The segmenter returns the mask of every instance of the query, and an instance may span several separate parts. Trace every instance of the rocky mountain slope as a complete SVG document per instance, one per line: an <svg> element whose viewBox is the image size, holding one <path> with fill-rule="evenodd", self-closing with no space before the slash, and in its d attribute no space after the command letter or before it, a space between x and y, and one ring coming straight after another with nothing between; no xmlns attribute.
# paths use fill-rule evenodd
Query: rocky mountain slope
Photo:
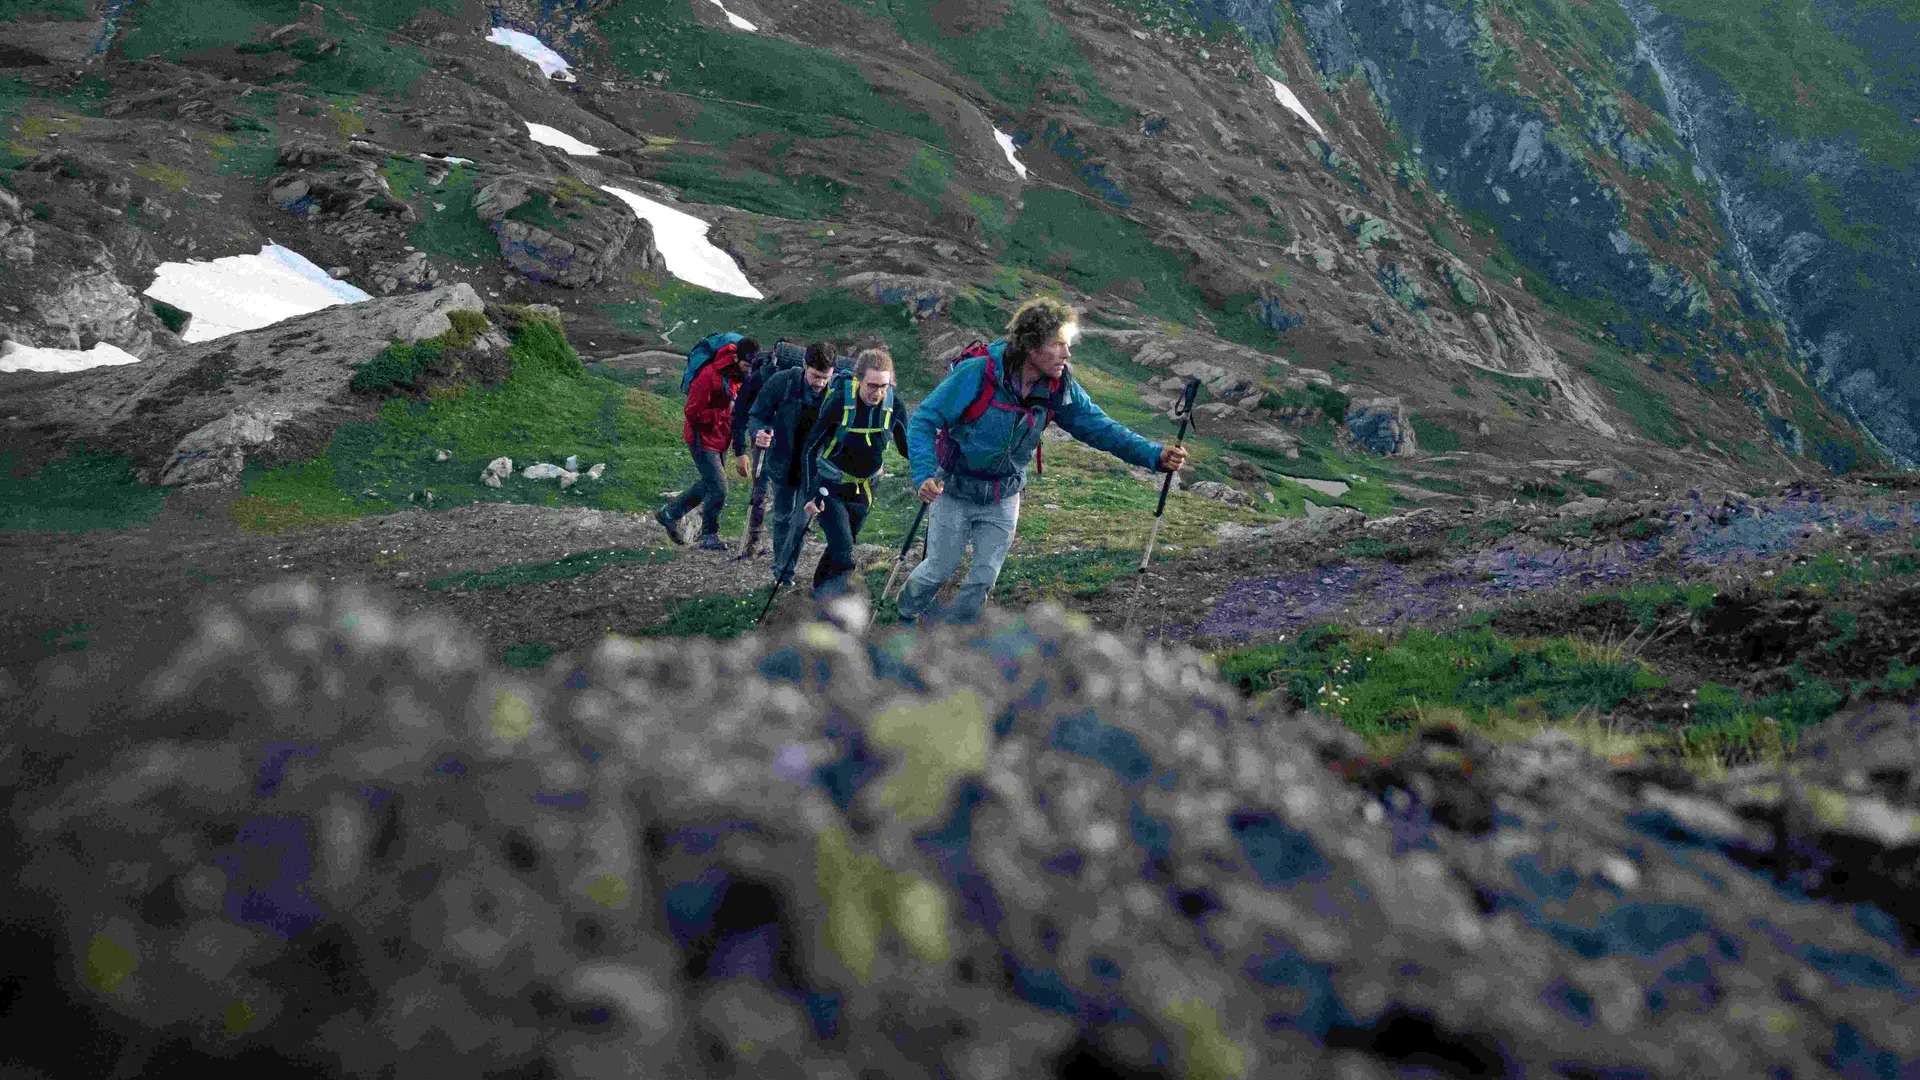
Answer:
<svg viewBox="0 0 1920 1080"><path fill-rule="evenodd" d="M1612 3L1510 15L1499 7L1295 7L1014 2L954 9L816 2L763 9L688 2L242 4L218 20L179 0L10 5L19 61L6 82L5 240L9 266L0 334L34 345L83 348L103 340L147 356L173 344L142 292L159 261L226 255L281 241L375 295L464 281L487 299L561 305L588 360L686 344L714 325L844 339L887 322L833 299L852 296L912 317L881 328L909 351L942 352L957 333L991 330L1016 298L1041 287L1072 291L1121 357L1146 370L1205 360L1227 402L1246 401L1247 440L1284 449L1317 406L1386 410L1356 425L1387 453L1475 451L1524 473L1532 462L1563 460L1676 480L1815 471L1877 458L1811 388L1794 352L1828 322L1751 264L1757 240L1722 220L1728 201L1688 142L1702 131L1665 117L1652 54ZM602 186L610 184L690 209L767 297L752 305L675 282L651 236ZM559 80L486 38L495 24L541 36L575 65ZM115 441L95 428L56 427L21 436L16 454L65 438ZM531 141L530 122L599 148L586 156ZM1841 351L1814 368L1816 381L1860 387ZM1756 294L1787 310L1784 324L1757 305Z"/></svg>

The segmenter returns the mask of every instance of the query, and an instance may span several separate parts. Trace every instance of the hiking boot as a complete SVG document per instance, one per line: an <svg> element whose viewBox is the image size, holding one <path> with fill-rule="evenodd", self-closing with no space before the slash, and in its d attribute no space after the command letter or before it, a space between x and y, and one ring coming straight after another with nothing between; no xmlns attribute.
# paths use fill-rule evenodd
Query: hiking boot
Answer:
<svg viewBox="0 0 1920 1080"><path fill-rule="evenodd" d="M716 534L706 533L701 536L698 545L700 550L724 552L728 550L723 541Z"/></svg>
<svg viewBox="0 0 1920 1080"><path fill-rule="evenodd" d="M732 557L731 561L740 562L749 561L761 555L760 544L756 541L750 543L738 554Z"/></svg>
<svg viewBox="0 0 1920 1080"><path fill-rule="evenodd" d="M680 533L678 522L667 515L667 509L663 508L654 515L654 519L665 531L668 538L676 545L685 545L685 540Z"/></svg>

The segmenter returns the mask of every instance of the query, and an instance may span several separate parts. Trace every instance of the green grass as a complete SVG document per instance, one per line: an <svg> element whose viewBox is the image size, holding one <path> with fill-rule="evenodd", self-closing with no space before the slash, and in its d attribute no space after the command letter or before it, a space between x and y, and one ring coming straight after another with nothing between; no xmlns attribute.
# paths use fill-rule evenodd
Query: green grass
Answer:
<svg viewBox="0 0 1920 1080"><path fill-rule="evenodd" d="M132 474L130 457L83 449L46 464L20 480L13 477L14 455L0 451L0 530L47 531L75 533L100 529L124 529L148 524L161 508L168 490L143 484Z"/></svg>
<svg viewBox="0 0 1920 1080"><path fill-rule="evenodd" d="M670 549L596 549L572 554L547 562L514 564L485 571L472 571L433 579L426 584L430 590L443 591L452 589L475 590L511 588L518 585L557 582L594 574L613 565L628 563L655 565L671 561L675 553Z"/></svg>
<svg viewBox="0 0 1920 1080"><path fill-rule="evenodd" d="M389 33L428 7L452 14L459 10L459 0L348 0L327 5L326 32L337 40L339 48L323 55L312 36L287 37L275 42L251 44L261 32L296 21L300 14L299 0L149 0L129 6L116 47L129 59L163 58L176 61L186 56L225 45L240 45L250 52L284 52L303 62L293 77L306 85L308 93L350 95L368 91L403 96L416 78L432 65L420 50Z"/></svg>
<svg viewBox="0 0 1920 1080"><path fill-rule="evenodd" d="M586 373L559 331L545 322L523 324L511 350L512 374L495 386L471 386L423 401L387 400L377 421L341 425L318 458L272 469L248 471L234 513L248 527L285 528L413 507L407 496L433 492L435 510L485 501L650 512L662 502L660 491L685 487L697 477L682 443L679 402ZM518 471L534 461L558 462L575 453L586 463L606 462L609 469L599 481L584 479L563 493L555 481L525 480ZM497 456L513 457L516 470L499 490L487 487L479 479L485 464ZM723 527L739 528L745 499L731 498ZM453 451L450 462L434 461L440 447Z"/></svg>
<svg viewBox="0 0 1920 1080"><path fill-rule="evenodd" d="M87 622L75 622L65 626L47 630L40 635L41 645L47 649L59 651L76 651L85 650L89 644L88 632L94 628L94 624Z"/></svg>
<svg viewBox="0 0 1920 1080"><path fill-rule="evenodd" d="M1117 583L1130 580L1137 574L1142 549L1098 549L1011 558L1004 564L996 586L996 597L1027 602L1066 597L1083 599L1099 595ZM1156 549L1155 564L1173 560L1172 555Z"/></svg>
<svg viewBox="0 0 1920 1080"><path fill-rule="evenodd" d="M1801 588L1816 593L1855 584L1875 582L1920 574L1920 558L1903 553L1888 557L1844 556L1828 550L1806 562L1782 571L1764 584L1772 589Z"/></svg>
<svg viewBox="0 0 1920 1080"><path fill-rule="evenodd" d="M503 652L502 661L505 666L516 668L539 670L559 651L555 647L541 642L521 642L510 646Z"/></svg>
<svg viewBox="0 0 1920 1080"><path fill-rule="evenodd" d="M1419 448L1422 452L1435 454L1444 453L1459 449L1461 442L1459 434L1453 430L1437 422L1428 420L1413 414L1409 419L1414 431Z"/></svg>
<svg viewBox="0 0 1920 1080"><path fill-rule="evenodd" d="M1686 437L1680 430L1670 404L1664 395L1648 386L1615 354L1603 349L1596 349L1593 357L1585 366L1586 372L1613 393L1615 405L1629 416L1642 434L1664 446L1673 447L1685 445Z"/></svg>
<svg viewBox="0 0 1920 1080"><path fill-rule="evenodd" d="M477 176L465 165L454 165L438 187L428 183L426 164L412 159L390 158L382 171L397 199L411 204L419 218L409 231L408 240L416 249L472 267L500 258L499 242L491 228L474 214L472 204Z"/></svg>
<svg viewBox="0 0 1920 1080"><path fill-rule="evenodd" d="M1512 376L1476 369L1475 374L1509 391L1528 394L1542 401L1551 400L1552 393L1550 385L1544 380L1536 378ZM1470 391L1464 396L1472 397Z"/></svg>
<svg viewBox="0 0 1920 1080"><path fill-rule="evenodd" d="M929 50L949 67L979 82L989 94L1014 113L1025 114L1037 106L1042 84L1059 72L1072 82L1074 90L1046 95L1045 101L1074 103L1085 116L1108 127L1128 122L1134 113L1106 96L1094 67L1067 30L1049 10L1045 0L1008 0L990 7L968 4L938 5L918 0L882 0L876 5L847 0L852 9L890 19L904 40Z"/></svg>
<svg viewBox="0 0 1920 1080"><path fill-rule="evenodd" d="M822 136L821 118L834 118L862 128L894 133L942 147L949 145L946 133L927 113L908 109L896 97L880 92L855 64L826 49L807 46L775 36L702 26L693 18L694 5L706 0L617 0L594 18L614 64L632 78L664 69L667 89L708 91L716 99L758 107L742 111L744 134L768 132L810 138Z"/></svg>
<svg viewBox="0 0 1920 1080"><path fill-rule="evenodd" d="M1397 639L1333 625L1311 627L1292 641L1228 651L1214 656L1223 677L1249 694L1284 688L1290 699L1334 716L1361 735L1387 734L1419 723L1427 710L1452 709L1484 722L1492 711L1532 707L1555 719L1589 710L1601 714L1630 699L1665 685L1665 680L1636 662L1610 662L1585 643L1570 638L1512 639L1481 629L1445 634L1413 629Z"/></svg>
<svg viewBox="0 0 1920 1080"><path fill-rule="evenodd" d="M1290 388L1282 392L1270 392L1264 395L1260 403L1261 407L1275 410L1319 408L1331 422L1338 423L1342 421L1351 403L1348 396L1330 387L1315 383L1303 388Z"/></svg>
<svg viewBox="0 0 1920 1080"><path fill-rule="evenodd" d="M62 20L79 20L87 17L89 0L0 0L0 21L12 20L26 14L43 14Z"/></svg>
<svg viewBox="0 0 1920 1080"><path fill-rule="evenodd" d="M1250 294L1226 298L1219 307L1209 307L1197 289L1185 280L1189 265L1183 257L1154 243L1141 226L1069 191L1033 188L1024 194L1024 206L1009 232L1005 262L1055 278L1090 295L1109 292L1128 297L1148 313L1182 325L1197 325L1204 316L1220 336L1255 349L1278 349L1280 337L1252 317L1246 308L1256 299Z"/></svg>
<svg viewBox="0 0 1920 1080"><path fill-rule="evenodd" d="M1712 584L1703 583L1653 582L1621 591L1590 594L1581 598L1582 605L1593 606L1614 600L1624 603L1630 616L1645 628L1654 628L1665 616L1683 609L1696 615L1710 606L1717 592Z"/></svg>
<svg viewBox="0 0 1920 1080"><path fill-rule="evenodd" d="M1920 135L1909 124L1907 115L1887 104L1884 96L1864 94L1863 88L1881 80L1900 81L1900 73L1875 71L1869 54L1831 29L1819 9L1808 0L1752 0L1734 5L1711 0L1659 0L1658 8L1682 24L1686 50L1721 77L1750 109L1779 125L1783 137L1853 140L1881 164L1905 169L1920 152Z"/></svg>
<svg viewBox="0 0 1920 1080"><path fill-rule="evenodd" d="M811 174L788 175L780 165L770 165L774 173L742 166L736 160L716 155L674 151L652 160L651 166L645 166L648 178L676 188L683 200L736 206L747 211L798 220L820 220L841 216L848 186L830 178Z"/></svg>
<svg viewBox="0 0 1920 1080"><path fill-rule="evenodd" d="M703 594L678 600L671 606L664 622L638 631L639 636L701 636L719 639L730 638L752 631L768 595L770 586L739 593ZM796 588L805 591L805 584L796 573Z"/></svg>

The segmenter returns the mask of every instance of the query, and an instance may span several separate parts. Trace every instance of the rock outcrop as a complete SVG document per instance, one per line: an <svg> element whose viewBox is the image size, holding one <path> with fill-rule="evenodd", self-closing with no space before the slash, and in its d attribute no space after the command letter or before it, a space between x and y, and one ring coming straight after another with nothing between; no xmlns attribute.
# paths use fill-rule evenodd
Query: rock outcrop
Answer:
<svg viewBox="0 0 1920 1080"><path fill-rule="evenodd" d="M484 312L485 306L471 286L461 284L403 296L332 307L265 327L154 355L137 364L97 368L62 376L0 376L0 387L16 385L20 410L36 416L46 439L116 447L133 455L136 469L153 482L180 483L222 480L236 476L246 456L294 431L305 443L322 445L350 400L348 387L356 366L377 356L391 341L415 341L451 330L450 311ZM505 351L506 338L487 332L473 346L490 354Z"/></svg>
<svg viewBox="0 0 1920 1080"><path fill-rule="evenodd" d="M971 628L858 636L821 621L730 642L608 642L538 674L490 669L462 629L355 592L288 583L209 612L190 640L146 677L125 721L56 692L6 735L0 765L26 858L9 869L9 910L53 925L9 964L34 980L14 1004L19 1017L57 1016L63 1045L82 1029L153 1032L115 1064L136 1071L164 1031L170 1066L250 1053L343 1075L430 1076L529 1069L555 1075L1008 1077L1058 1075L1382 1077L1437 1061L1459 1075L1899 1075L1920 1059L1912 895L1891 886L1912 869L1914 828L1840 838L1789 789L1766 814L1742 814L1732 791L1655 770L1611 770L1559 734L1504 749L1442 730L1399 757L1375 761L1337 724L1250 706L1189 650L1131 647L1049 608ZM1821 901L1818 881L1850 881L1865 894Z"/></svg>
<svg viewBox="0 0 1920 1080"><path fill-rule="evenodd" d="M501 254L512 268L536 281L573 288L595 285L615 271L629 267L646 270L665 265L653 243L652 225L634 214L624 203L571 177L513 173L481 186L473 201L474 212L493 229L499 241Z"/></svg>

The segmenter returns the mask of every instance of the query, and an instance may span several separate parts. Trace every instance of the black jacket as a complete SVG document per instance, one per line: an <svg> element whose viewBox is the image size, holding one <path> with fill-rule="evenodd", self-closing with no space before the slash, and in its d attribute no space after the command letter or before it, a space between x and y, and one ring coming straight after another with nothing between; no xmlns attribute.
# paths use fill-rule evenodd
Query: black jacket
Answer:
<svg viewBox="0 0 1920 1080"><path fill-rule="evenodd" d="M749 422L743 430L750 434L762 430L773 431L773 441L763 454L762 468L777 479L785 482L795 458L807 440L809 432L798 430L802 412L807 407L819 408L824 392L816 393L806 384L803 368L791 368L773 374L760 389L753 403Z"/></svg>
<svg viewBox="0 0 1920 1080"><path fill-rule="evenodd" d="M884 406L870 406L857 398L857 384L850 373L835 377L824 393L818 419L808 435L803 466L806 470L806 491L812 496L822 482L818 474L815 455L827 453L841 424L848 390L855 390L854 427L863 427L878 422ZM895 389L893 396L893 405L888 434L870 442L856 438L843 445L832 464L851 475L875 475L880 468L886 440L889 435L902 460L908 459L907 426L910 411Z"/></svg>

